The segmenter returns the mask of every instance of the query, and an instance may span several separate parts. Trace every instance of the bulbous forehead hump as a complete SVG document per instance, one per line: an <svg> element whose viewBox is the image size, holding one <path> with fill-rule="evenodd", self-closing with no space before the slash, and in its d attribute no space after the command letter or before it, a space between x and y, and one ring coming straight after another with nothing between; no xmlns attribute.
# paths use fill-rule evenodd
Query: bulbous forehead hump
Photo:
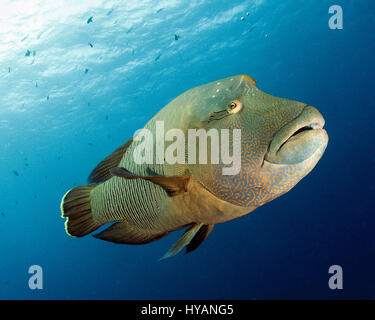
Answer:
<svg viewBox="0 0 375 320"><path fill-rule="evenodd" d="M232 94L239 93L238 90L240 90L243 84L246 83L254 85L256 85L256 84L255 80L251 77L247 75L236 75L234 76L215 81L208 84L206 86L207 91L209 91L214 95L216 94L214 93L227 92L231 92Z"/></svg>
<svg viewBox="0 0 375 320"><path fill-rule="evenodd" d="M249 76L245 75L237 75L219 80L203 85L194 88L184 93L183 98L186 104L194 105L194 109L198 112L204 114L221 109L227 105L231 100L240 98L243 94L245 89L250 85L255 85L255 80Z"/></svg>

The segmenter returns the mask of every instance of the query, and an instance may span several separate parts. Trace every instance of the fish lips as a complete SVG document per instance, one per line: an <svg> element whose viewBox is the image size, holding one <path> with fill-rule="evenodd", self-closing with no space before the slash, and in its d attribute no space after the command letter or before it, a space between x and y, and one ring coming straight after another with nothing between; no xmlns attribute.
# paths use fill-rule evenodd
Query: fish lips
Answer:
<svg viewBox="0 0 375 320"><path fill-rule="evenodd" d="M327 132L323 129L325 121L320 112L314 107L306 105L300 115L279 130L273 138L269 146L269 149L265 156L265 161L275 164L295 164L300 163L312 157L318 149L322 153L323 153L328 143L328 137Z"/></svg>

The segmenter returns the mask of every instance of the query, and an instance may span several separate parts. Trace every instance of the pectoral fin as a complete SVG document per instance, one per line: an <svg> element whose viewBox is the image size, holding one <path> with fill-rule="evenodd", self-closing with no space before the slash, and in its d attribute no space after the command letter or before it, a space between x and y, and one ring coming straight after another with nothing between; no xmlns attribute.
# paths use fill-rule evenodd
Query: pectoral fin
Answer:
<svg viewBox="0 0 375 320"><path fill-rule="evenodd" d="M189 244L191 240L192 240L199 230L204 224L202 223L198 223L200 224L195 224L188 228L184 233L175 243L168 251L160 260L162 260L173 257L174 256L180 252L185 246Z"/></svg>
<svg viewBox="0 0 375 320"><path fill-rule="evenodd" d="M164 188L168 195L172 197L180 194L187 191L187 185L190 179L190 175L186 175L181 177L175 177L153 176L144 176L134 175L124 168L120 167L110 168L110 173L114 176L121 177L127 179L142 179L150 181Z"/></svg>
<svg viewBox="0 0 375 320"><path fill-rule="evenodd" d="M203 241L207 238L213 229L214 227L214 225L203 225L195 235L194 237L187 246L186 249L186 254L191 252L198 248Z"/></svg>

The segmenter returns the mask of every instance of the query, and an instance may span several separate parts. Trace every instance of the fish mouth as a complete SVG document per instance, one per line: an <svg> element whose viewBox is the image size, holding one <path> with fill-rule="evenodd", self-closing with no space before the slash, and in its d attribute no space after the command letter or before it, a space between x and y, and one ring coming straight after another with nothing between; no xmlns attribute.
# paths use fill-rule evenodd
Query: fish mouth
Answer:
<svg viewBox="0 0 375 320"><path fill-rule="evenodd" d="M304 161L312 156L318 149L323 153L328 143L328 137L327 132L323 129L325 121L320 112L314 107L306 105L299 116L280 129L275 135L270 143L269 148L265 156L265 160L271 163L278 164L295 164Z"/></svg>

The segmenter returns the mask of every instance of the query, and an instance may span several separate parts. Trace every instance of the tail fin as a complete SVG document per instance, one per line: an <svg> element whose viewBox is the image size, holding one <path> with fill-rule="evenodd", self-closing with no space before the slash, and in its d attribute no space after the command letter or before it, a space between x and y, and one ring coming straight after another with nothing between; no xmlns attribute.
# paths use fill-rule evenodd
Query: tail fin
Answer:
<svg viewBox="0 0 375 320"><path fill-rule="evenodd" d="M66 232L70 235L76 237L81 237L86 235L90 233L99 228L102 224L94 221L91 210L90 197L90 191L98 185L92 184L94 185L86 185L77 187L70 190L65 194L63 198L61 203L61 207L62 217L67 219L65 223Z"/></svg>

